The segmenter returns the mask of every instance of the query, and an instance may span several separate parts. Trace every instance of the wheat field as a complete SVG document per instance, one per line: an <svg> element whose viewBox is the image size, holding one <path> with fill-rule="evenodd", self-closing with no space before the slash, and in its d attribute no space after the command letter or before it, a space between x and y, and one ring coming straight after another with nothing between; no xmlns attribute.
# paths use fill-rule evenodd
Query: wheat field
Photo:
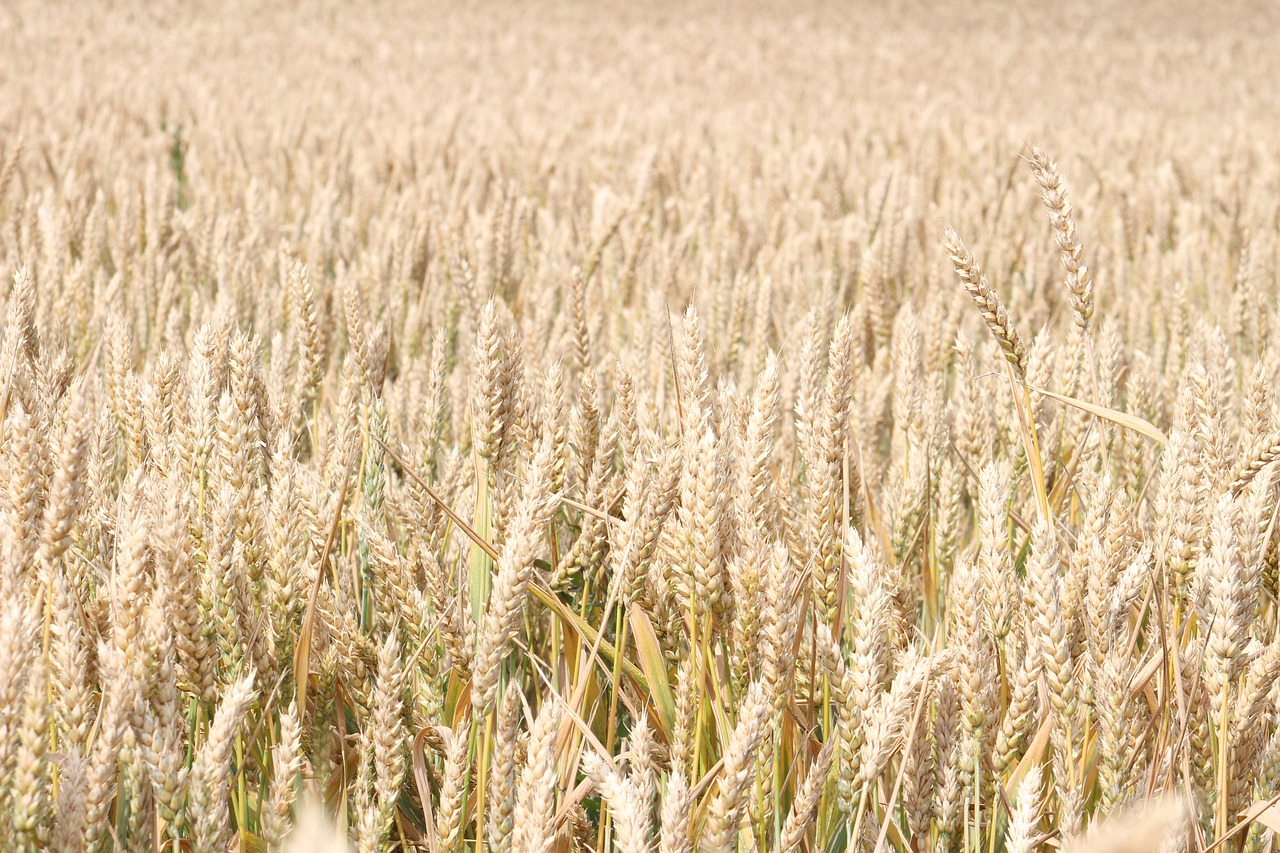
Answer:
<svg viewBox="0 0 1280 853"><path fill-rule="evenodd" d="M1280 828L1280 477L1280 304L1278 300L1280 11L1261 2L1208 13L1191 2L798 4L532 4L72 2L17 0L0 8L0 839L3 850L720 853L724 851L1270 851Z"/></svg>

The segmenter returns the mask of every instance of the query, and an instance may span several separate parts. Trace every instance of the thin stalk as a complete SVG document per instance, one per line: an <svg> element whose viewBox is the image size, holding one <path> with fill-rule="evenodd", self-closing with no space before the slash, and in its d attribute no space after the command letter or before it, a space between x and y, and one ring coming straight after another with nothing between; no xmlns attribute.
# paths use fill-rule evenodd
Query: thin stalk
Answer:
<svg viewBox="0 0 1280 853"><path fill-rule="evenodd" d="M1042 521L1052 530L1050 523L1052 516L1045 487L1043 467L1038 438L1029 391L1024 383L1018 381L1012 365L1006 362L1006 369L1014 395L1020 430L1028 459L1033 487Z"/></svg>
<svg viewBox="0 0 1280 853"><path fill-rule="evenodd" d="M625 652L629 622L624 618L623 607L619 606L615 610L615 635L617 643L618 654L614 656L612 674L610 703L604 745L612 754L617 731L619 697L622 672L621 657ZM597 849L602 850L608 849L604 846L604 836L608 814L608 805L602 798L601 810L602 816L597 837Z"/></svg>
<svg viewBox="0 0 1280 853"><path fill-rule="evenodd" d="M857 842L856 840L859 836L861 824L868 804L869 796L869 783L864 783L861 787L859 797L859 801L857 806L853 823L849 831L848 844L851 849L857 849Z"/></svg>
<svg viewBox="0 0 1280 853"><path fill-rule="evenodd" d="M1228 772L1229 742L1228 721L1230 680L1224 682L1221 691L1221 706L1218 735L1218 765L1217 792L1215 815L1215 837L1224 837L1228 828Z"/></svg>
<svg viewBox="0 0 1280 853"><path fill-rule="evenodd" d="M484 839L487 786L490 756L490 748L493 743L493 731L495 712L490 711L485 717L483 738L477 743L477 733L480 727L471 725L471 753L475 754L478 745L481 750L477 764L476 791L476 842L474 850L484 850ZM466 793L464 784L462 815L466 816ZM512 689L509 683L506 689Z"/></svg>
<svg viewBox="0 0 1280 853"><path fill-rule="evenodd" d="M974 808L973 835L974 848L980 850L982 846L981 841L982 811L981 804L981 771L982 767L981 756L975 753L974 766Z"/></svg>
<svg viewBox="0 0 1280 853"><path fill-rule="evenodd" d="M1096 354L1091 328L1087 328L1081 331L1085 339L1086 355L1089 365L1093 393L1095 402L1100 406L1102 406ZM1094 419L1099 430L1099 444L1104 470L1110 471L1110 457L1101 416L1094 415Z"/></svg>
<svg viewBox="0 0 1280 853"><path fill-rule="evenodd" d="M238 733L236 737L235 747L236 765L236 783L232 790L234 812L237 819L237 834L239 838L240 849L246 849L247 795L244 768L244 744L243 735Z"/></svg>

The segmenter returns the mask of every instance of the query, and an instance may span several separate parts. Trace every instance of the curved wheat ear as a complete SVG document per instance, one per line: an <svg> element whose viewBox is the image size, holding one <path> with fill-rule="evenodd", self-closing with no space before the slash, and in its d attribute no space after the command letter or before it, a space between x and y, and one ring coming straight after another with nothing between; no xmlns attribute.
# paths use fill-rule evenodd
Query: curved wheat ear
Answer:
<svg viewBox="0 0 1280 853"><path fill-rule="evenodd" d="M981 312L985 322L1020 379L1025 380L1026 366L1025 350L1021 338L1013 327L1007 311L975 260L953 228L947 226L944 232L944 245L959 279L966 292Z"/></svg>
<svg viewBox="0 0 1280 853"><path fill-rule="evenodd" d="M1240 469L1230 488L1230 492L1235 495L1239 495L1260 472L1270 464L1280 458L1280 432L1276 432L1264 438L1255 448L1252 454Z"/></svg>
<svg viewBox="0 0 1280 853"><path fill-rule="evenodd" d="M1049 219L1055 233L1055 239L1061 251L1061 259L1066 272L1065 283L1070 293L1076 324L1083 330L1087 329L1094 312L1093 284L1090 270L1083 262L1081 244L1072 214L1073 209L1065 183L1057 170L1057 164L1038 148L1031 145L1031 168L1041 188L1041 198L1048 210Z"/></svg>

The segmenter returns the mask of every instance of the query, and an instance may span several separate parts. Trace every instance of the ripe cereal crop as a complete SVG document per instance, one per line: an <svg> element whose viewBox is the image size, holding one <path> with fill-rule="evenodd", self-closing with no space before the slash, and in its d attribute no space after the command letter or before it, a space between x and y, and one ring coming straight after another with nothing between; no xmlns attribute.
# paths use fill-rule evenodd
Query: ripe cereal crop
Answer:
<svg viewBox="0 0 1280 853"><path fill-rule="evenodd" d="M1280 829L1280 465L1278 265L1280 12L1261 2L1206 12L1185 0L1012 5L914 0L892 4L577 3L85 2L14 0L0 10L0 849L26 851L562 853L1268 851Z"/></svg>

